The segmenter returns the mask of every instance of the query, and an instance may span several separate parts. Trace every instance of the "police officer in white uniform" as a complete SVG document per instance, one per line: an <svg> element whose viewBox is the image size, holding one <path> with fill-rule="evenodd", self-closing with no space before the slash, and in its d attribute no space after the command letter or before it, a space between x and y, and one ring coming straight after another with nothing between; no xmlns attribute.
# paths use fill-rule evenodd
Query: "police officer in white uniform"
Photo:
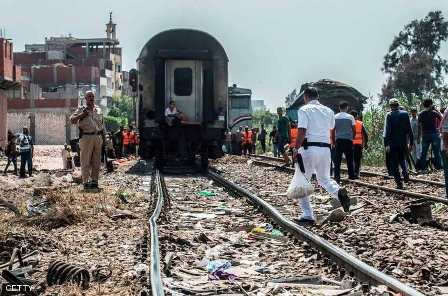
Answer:
<svg viewBox="0 0 448 296"><path fill-rule="evenodd" d="M319 102L319 97L316 87L309 87L304 90L304 99L305 105L300 108L298 112L298 130L297 145L294 151L295 159L299 153L303 161L303 166L305 170L305 177L310 181L312 174L316 174L318 183L330 194L332 198L339 200L345 211L349 212L350 202L346 189L339 186L330 176L331 155L330 148L330 134L335 125L335 116L333 111ZM299 197L299 204L302 210L302 215L295 221L300 224L314 224L315 218L309 196Z"/></svg>

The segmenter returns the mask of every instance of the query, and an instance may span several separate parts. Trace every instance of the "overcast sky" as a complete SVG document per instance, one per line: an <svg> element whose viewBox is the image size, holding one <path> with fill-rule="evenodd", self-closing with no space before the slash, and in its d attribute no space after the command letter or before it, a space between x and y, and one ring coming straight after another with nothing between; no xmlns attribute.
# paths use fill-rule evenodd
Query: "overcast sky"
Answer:
<svg viewBox="0 0 448 296"><path fill-rule="evenodd" d="M264 99L269 108L284 104L284 97L293 89L305 82L328 78L345 82L353 85L366 95L377 95L385 78L381 72L382 59L395 35L411 20L424 17L431 10L441 10L448 19L448 0L254 0L128 0L124 1L100 0L23 0L0 0L1 13L0 26L6 29L7 36L13 39L16 51L24 50L24 43L42 43L45 37L71 34L81 38L101 37L105 35L105 24L108 20L108 12L113 11L119 40L123 49L124 69L135 67L135 61L145 43L154 35L163 30L182 27L203 30L215 36L223 45L229 57L229 83L253 89L253 98ZM442 54L446 59L448 55L448 46L444 46Z"/></svg>

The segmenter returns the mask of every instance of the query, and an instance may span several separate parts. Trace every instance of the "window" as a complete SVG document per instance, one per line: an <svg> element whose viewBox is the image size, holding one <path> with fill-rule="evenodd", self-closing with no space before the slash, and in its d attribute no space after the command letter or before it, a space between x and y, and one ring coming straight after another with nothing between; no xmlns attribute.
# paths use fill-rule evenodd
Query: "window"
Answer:
<svg viewBox="0 0 448 296"><path fill-rule="evenodd" d="M231 108L236 109L249 109L250 107L250 98L246 97L247 98L242 97L244 98L232 98L231 103Z"/></svg>
<svg viewBox="0 0 448 296"><path fill-rule="evenodd" d="M192 69L190 68L176 68L174 72L174 93L178 96L190 96L192 93L193 80L192 77Z"/></svg>

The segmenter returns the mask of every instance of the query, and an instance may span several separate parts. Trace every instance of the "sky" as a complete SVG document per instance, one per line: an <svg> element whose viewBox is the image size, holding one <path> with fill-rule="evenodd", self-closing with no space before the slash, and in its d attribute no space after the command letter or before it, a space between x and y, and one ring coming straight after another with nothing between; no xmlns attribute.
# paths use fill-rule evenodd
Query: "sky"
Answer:
<svg viewBox="0 0 448 296"><path fill-rule="evenodd" d="M123 69L130 69L136 66L135 61L145 43L154 35L164 30L176 28L191 28L206 31L218 39L225 49L229 58L229 85L235 83L240 87L253 89L253 99L263 99L271 110L283 105L285 96L303 83L328 78L351 84L367 96L377 96L385 79L381 69L383 58L394 37L408 23L414 19L425 17L430 10L441 10L448 19L448 0L211 0L70 0L0 0L1 11L0 27L6 30L7 37L13 39L15 51L24 51L24 44L43 43L45 37L68 35L81 38L105 37L105 25L108 21L110 10L117 25L117 36L123 49ZM448 59L448 46L444 45L440 55Z"/></svg>

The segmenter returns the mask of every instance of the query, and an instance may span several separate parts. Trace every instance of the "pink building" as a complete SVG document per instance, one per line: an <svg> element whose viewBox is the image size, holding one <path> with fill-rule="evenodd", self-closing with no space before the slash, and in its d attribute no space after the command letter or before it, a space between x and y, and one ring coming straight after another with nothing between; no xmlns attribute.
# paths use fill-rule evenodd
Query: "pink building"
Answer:
<svg viewBox="0 0 448 296"><path fill-rule="evenodd" d="M21 76L20 67L15 67L13 61L13 43L8 40L9 39L0 38L0 147L4 147L6 145L7 135L7 100L5 91L8 90L18 88L20 87L20 82Z"/></svg>

